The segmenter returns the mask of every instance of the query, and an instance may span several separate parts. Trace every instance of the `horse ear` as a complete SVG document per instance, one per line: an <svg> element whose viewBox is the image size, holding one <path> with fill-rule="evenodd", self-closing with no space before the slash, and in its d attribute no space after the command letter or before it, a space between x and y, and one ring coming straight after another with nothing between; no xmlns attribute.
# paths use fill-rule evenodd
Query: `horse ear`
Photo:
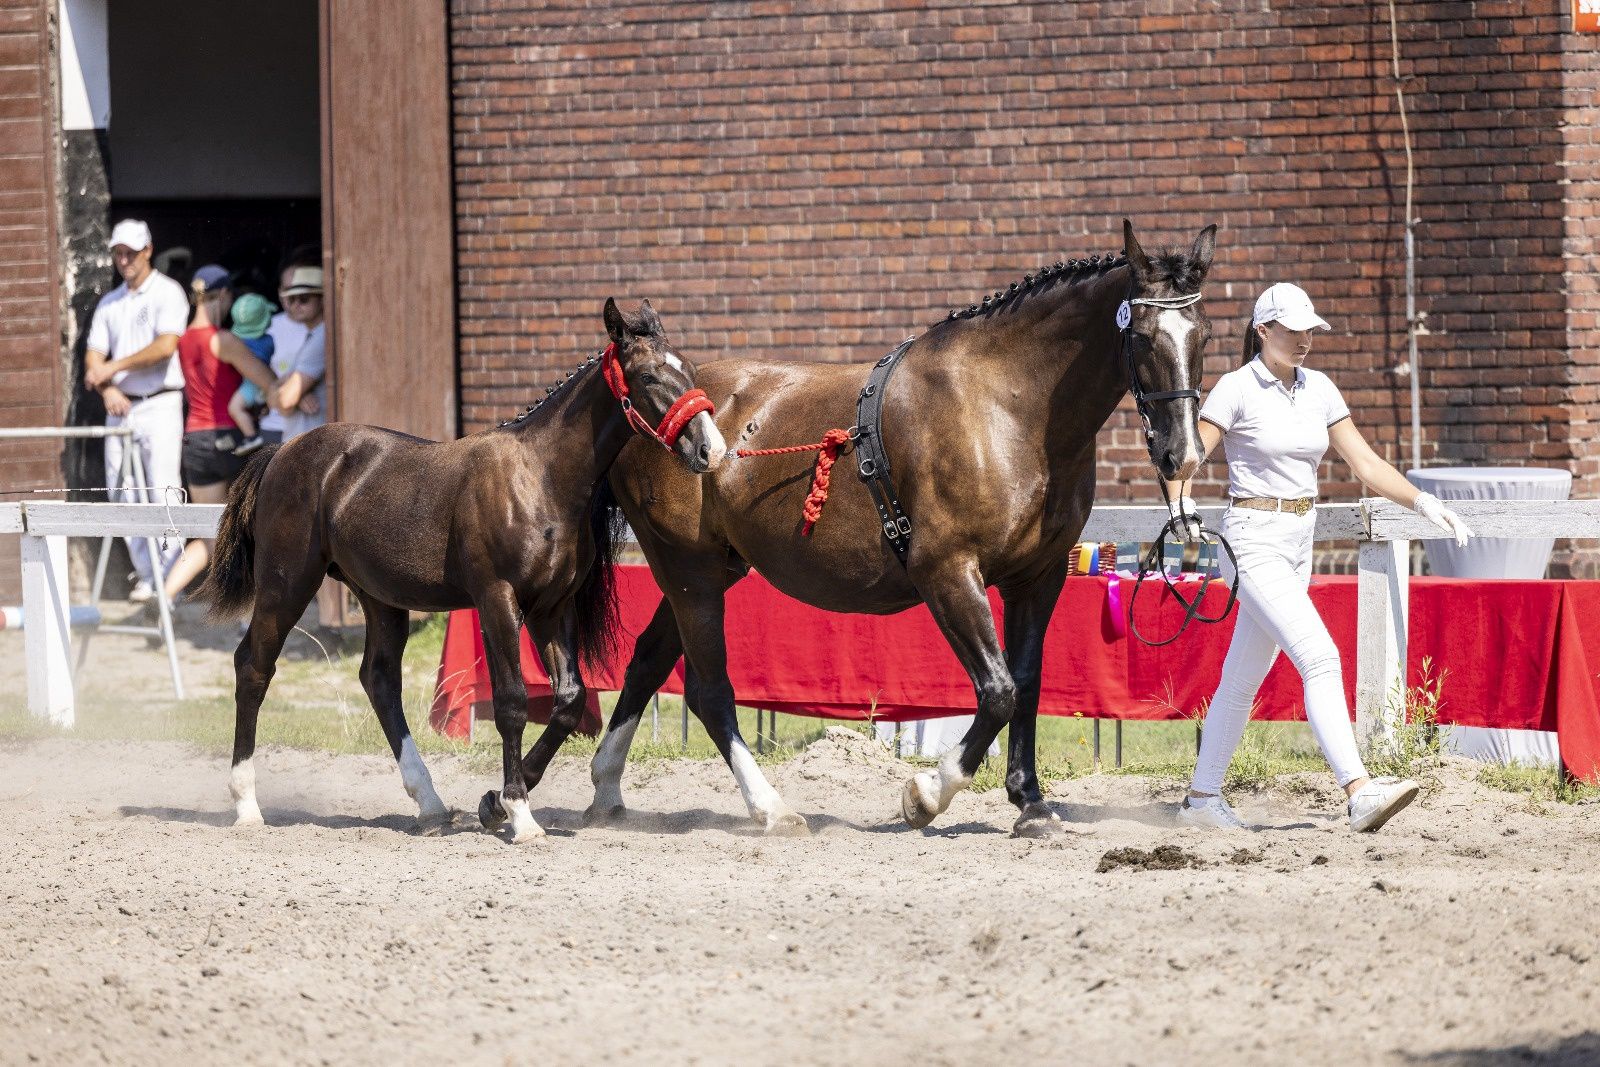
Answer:
<svg viewBox="0 0 1600 1067"><path fill-rule="evenodd" d="M628 334L628 329L624 318L613 298L608 298L604 307L603 315L608 335L613 343L620 347L625 344Z"/></svg>
<svg viewBox="0 0 1600 1067"><path fill-rule="evenodd" d="M1151 272L1151 265L1149 260L1135 236L1131 221L1125 218L1123 222L1124 232L1124 253L1136 276L1141 277L1147 277Z"/></svg>
<svg viewBox="0 0 1600 1067"><path fill-rule="evenodd" d="M640 321L647 334L654 336L659 336L663 333L661 321L651 305L648 299L644 299L641 303L639 315Z"/></svg>
<svg viewBox="0 0 1600 1067"><path fill-rule="evenodd" d="M1203 229L1197 237L1191 250L1189 257L1203 275L1208 272L1213 260L1215 248L1215 237L1217 226L1213 224Z"/></svg>

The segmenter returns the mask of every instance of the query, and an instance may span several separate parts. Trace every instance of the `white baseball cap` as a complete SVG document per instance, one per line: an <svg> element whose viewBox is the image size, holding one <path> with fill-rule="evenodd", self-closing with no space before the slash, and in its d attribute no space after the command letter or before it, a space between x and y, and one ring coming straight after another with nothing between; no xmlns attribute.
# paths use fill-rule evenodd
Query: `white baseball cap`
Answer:
<svg viewBox="0 0 1600 1067"><path fill-rule="evenodd" d="M1303 331L1315 328L1330 330L1329 324L1318 315L1308 294L1301 288L1291 283L1276 283L1267 288L1260 296L1255 304L1252 325L1280 321L1288 330Z"/></svg>
<svg viewBox="0 0 1600 1067"><path fill-rule="evenodd" d="M120 244L134 251L138 251L151 246L152 242L150 229L145 222L134 219L124 219L116 224L108 242L108 248L114 248Z"/></svg>

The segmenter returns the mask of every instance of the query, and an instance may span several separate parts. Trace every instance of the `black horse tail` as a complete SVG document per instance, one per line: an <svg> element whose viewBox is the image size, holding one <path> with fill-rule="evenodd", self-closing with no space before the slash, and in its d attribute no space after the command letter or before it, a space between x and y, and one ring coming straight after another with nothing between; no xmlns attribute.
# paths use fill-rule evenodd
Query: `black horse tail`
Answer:
<svg viewBox="0 0 1600 1067"><path fill-rule="evenodd" d="M209 616L216 621L241 616L252 603L255 591L254 570L255 539L253 530L259 486L272 457L281 445L274 444L263 447L253 455L231 487L220 522L208 573L197 595L198 599L210 605Z"/></svg>
<svg viewBox="0 0 1600 1067"><path fill-rule="evenodd" d="M593 560L575 595L575 640L580 660L592 666L600 663L617 651L620 635L620 613L615 582L615 567L625 521L608 479L602 478L592 499L588 519L594 550Z"/></svg>

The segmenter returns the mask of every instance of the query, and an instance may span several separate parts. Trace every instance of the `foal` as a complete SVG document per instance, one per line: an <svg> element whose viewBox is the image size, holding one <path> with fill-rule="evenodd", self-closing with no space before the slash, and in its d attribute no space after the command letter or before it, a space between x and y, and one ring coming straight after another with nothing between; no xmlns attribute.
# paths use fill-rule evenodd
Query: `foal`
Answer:
<svg viewBox="0 0 1600 1067"><path fill-rule="evenodd" d="M486 794L479 811L487 826L511 819L514 843L542 835L526 800L553 754L580 720L585 694L578 664L615 642L616 615L611 583L615 505L604 485L609 468L635 431L651 438L694 475L715 469L726 451L708 400L695 386L693 368L676 354L647 300L636 317L625 317L609 299L603 315L611 346L515 420L459 440L437 443L374 427L333 422L254 456L234 486L222 518L212 568L202 592L218 617L240 614L254 600L249 627L235 655L237 720L231 779L238 824L261 823L252 763L259 709L282 646L326 574L341 580L355 592L366 618L366 645L359 674L425 826L448 817L410 735L401 702L401 657L408 634L408 610L438 611L475 606L480 615L493 688L495 721L503 743L504 792ZM526 624L552 681L555 704L549 725L523 763L522 739L528 713L518 635Z"/></svg>

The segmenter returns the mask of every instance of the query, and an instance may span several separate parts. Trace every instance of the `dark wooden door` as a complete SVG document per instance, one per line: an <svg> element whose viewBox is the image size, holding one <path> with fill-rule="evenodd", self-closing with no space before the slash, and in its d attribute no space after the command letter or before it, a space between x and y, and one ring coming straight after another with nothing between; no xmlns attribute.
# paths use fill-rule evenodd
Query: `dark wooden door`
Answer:
<svg viewBox="0 0 1600 1067"><path fill-rule="evenodd" d="M334 418L385 426L436 439L454 437L457 424L454 270L446 7L442 0L322 0L323 203L331 356L329 373Z"/></svg>

